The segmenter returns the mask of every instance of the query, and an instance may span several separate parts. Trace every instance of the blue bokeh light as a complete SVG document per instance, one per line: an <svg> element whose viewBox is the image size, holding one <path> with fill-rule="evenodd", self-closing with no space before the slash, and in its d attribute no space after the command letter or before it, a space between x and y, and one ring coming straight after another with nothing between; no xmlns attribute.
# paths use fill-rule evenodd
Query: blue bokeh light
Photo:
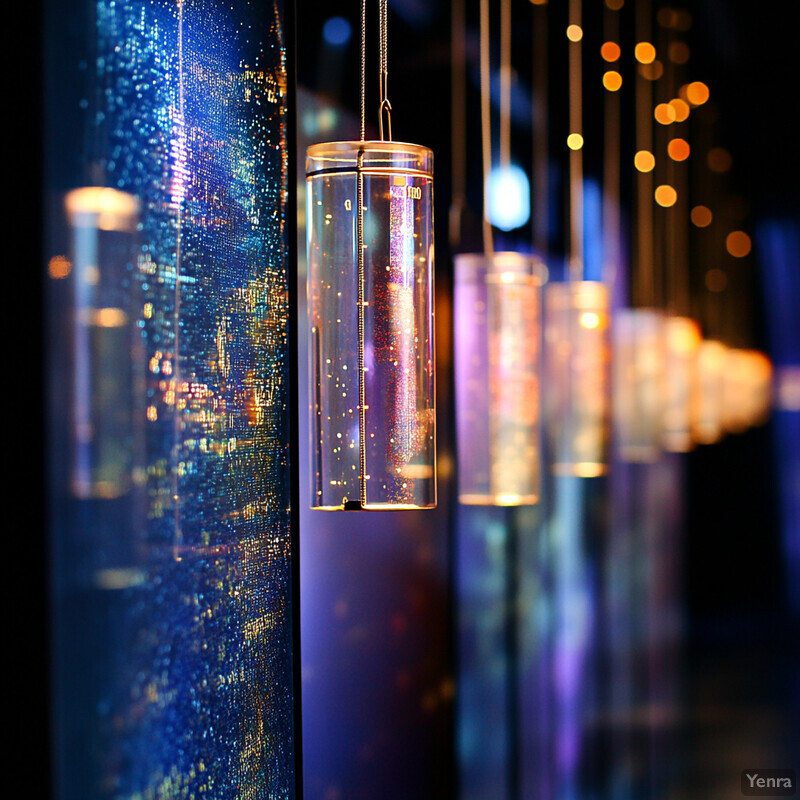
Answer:
<svg viewBox="0 0 800 800"><path fill-rule="evenodd" d="M496 227L504 231L508 231L518 228L527 223L530 217L530 184L526 173L519 166L513 165L506 167L496 167L492 169L488 180L487 193L488 201L487 205L489 221Z"/></svg>
<svg viewBox="0 0 800 800"><path fill-rule="evenodd" d="M351 34L351 25L344 17L338 16L328 18L323 27L323 38L325 43L336 47L343 46L350 40Z"/></svg>

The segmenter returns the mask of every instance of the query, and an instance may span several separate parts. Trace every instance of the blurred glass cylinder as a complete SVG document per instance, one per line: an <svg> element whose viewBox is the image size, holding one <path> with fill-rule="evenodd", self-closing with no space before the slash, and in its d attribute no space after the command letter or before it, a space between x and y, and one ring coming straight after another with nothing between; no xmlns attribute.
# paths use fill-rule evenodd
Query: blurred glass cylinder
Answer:
<svg viewBox="0 0 800 800"><path fill-rule="evenodd" d="M771 401L771 384L772 372L770 360L762 353L752 350L732 348L726 351L723 373L722 425L727 432L740 433L752 425L762 424L768 418Z"/></svg>
<svg viewBox="0 0 800 800"><path fill-rule="evenodd" d="M723 410L724 371L726 363L727 346L717 340L703 340L699 347L697 363L697 380L693 412L693 437L698 444L710 444L719 440L724 434L722 414Z"/></svg>
<svg viewBox="0 0 800 800"><path fill-rule="evenodd" d="M650 309L620 309L615 313L612 329L613 351L613 388L614 436L619 455L624 461L649 463L657 460L661 447L663 387L665 360L665 351L663 331L663 315L658 311Z"/></svg>
<svg viewBox="0 0 800 800"><path fill-rule="evenodd" d="M698 352L702 339L699 325L692 318L673 316L667 316L664 321L664 335L666 347L665 379L663 383L664 397L663 424L663 445L666 450L672 452L687 452L693 448L692 427L692 408L693 396L696 389Z"/></svg>
<svg viewBox="0 0 800 800"><path fill-rule="evenodd" d="M136 258L136 231L139 207L137 197L111 188L85 187L69 191L64 200L72 235L74 306L74 360L73 403L74 449L72 469L72 485L75 495L84 498L116 498L129 491L132 476L134 440L133 419L135 351L138 331L134 317L133 269Z"/></svg>
<svg viewBox="0 0 800 800"><path fill-rule="evenodd" d="M547 434L554 473L590 477L602 475L606 470L609 407L608 388L608 294L606 286L599 282L581 281L548 284L545 291L545 401Z"/></svg>
<svg viewBox="0 0 800 800"><path fill-rule="evenodd" d="M454 305L454 339L459 501L466 504L507 505L532 504L538 502L540 491L539 441L540 437L540 288L544 274L544 264L534 257L512 252L503 252L492 255L464 254L455 256Z"/></svg>
<svg viewBox="0 0 800 800"><path fill-rule="evenodd" d="M318 143L307 150L307 243L308 249L313 470L312 507L323 509L392 509L433 507L436 503L433 296L433 235L432 152L417 145L381 141ZM363 262L358 257L359 237L363 236ZM363 199L359 215L359 190Z"/></svg>

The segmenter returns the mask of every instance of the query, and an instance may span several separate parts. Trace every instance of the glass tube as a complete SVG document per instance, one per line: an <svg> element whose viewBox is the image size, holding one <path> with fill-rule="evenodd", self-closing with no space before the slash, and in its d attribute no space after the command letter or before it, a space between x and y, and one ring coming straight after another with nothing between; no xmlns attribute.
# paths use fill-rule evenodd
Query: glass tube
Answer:
<svg viewBox="0 0 800 800"><path fill-rule="evenodd" d="M656 461L661 450L663 383L665 358L662 313L651 309L620 309L615 314L612 328L613 360L614 436L619 455L625 461L646 463Z"/></svg>
<svg viewBox="0 0 800 800"><path fill-rule="evenodd" d="M664 329L666 349L665 379L663 383L664 396L663 441L664 448L671 452L686 452L692 449L693 443L691 427L692 423L692 399L696 389L698 352L702 339L699 326L695 320L686 317L668 316L664 321Z"/></svg>
<svg viewBox="0 0 800 800"><path fill-rule="evenodd" d="M695 394L692 429L695 441L702 444L710 444L719 440L724 432L722 424L724 374L727 346L717 340L703 340L699 347L697 367L697 390Z"/></svg>
<svg viewBox="0 0 800 800"><path fill-rule="evenodd" d="M508 505L534 504L538 502L540 491L539 445L540 427L540 288L544 273L544 264L534 257L512 252L503 252L488 256L481 254L464 254L455 256L454 311L455 391L458 452L458 498L463 504Z"/></svg>
<svg viewBox="0 0 800 800"><path fill-rule="evenodd" d="M591 477L605 474L606 464L609 405L608 396L608 294L605 284L589 281L550 283L545 290L545 395L548 438L554 473Z"/></svg>
<svg viewBox="0 0 800 800"><path fill-rule="evenodd" d="M306 151L307 199L312 430L312 508L333 510L430 508L436 505L433 295L432 152L418 145L379 141L319 143Z"/></svg>
<svg viewBox="0 0 800 800"><path fill-rule="evenodd" d="M74 494L82 498L115 498L125 494L130 488L133 467L134 437L135 354L138 331L134 317L132 279L136 250L135 234L138 217L138 201L134 196L111 188L85 187L69 191L64 200L72 235L72 273L74 296L74 336L73 405L74 449L71 481Z"/></svg>

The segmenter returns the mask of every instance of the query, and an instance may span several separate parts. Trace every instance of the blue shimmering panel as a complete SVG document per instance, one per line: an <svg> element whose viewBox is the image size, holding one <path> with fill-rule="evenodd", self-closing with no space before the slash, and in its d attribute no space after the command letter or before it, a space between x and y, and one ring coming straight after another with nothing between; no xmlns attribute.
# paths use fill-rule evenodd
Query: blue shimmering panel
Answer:
<svg viewBox="0 0 800 800"><path fill-rule="evenodd" d="M47 142L52 157L46 181L59 200L48 221L49 275L50 494L52 509L54 732L57 796L67 798L294 798L294 753L290 526L286 90L283 3L199 0L75 3L68 25L53 33L66 11L49 6ZM59 93L54 66L80 81L80 97ZM63 131L82 124L80 140Z"/></svg>

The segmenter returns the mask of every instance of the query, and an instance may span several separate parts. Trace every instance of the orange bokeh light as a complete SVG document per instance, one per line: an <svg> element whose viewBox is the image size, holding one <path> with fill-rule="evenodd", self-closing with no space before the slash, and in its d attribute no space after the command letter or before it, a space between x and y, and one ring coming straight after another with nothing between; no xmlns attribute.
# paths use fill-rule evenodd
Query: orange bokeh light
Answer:
<svg viewBox="0 0 800 800"><path fill-rule="evenodd" d="M713 217L711 210L707 207L703 205L698 205L691 209L691 221L695 226L703 228L711 224Z"/></svg>
<svg viewBox="0 0 800 800"><path fill-rule="evenodd" d="M615 62L620 58L621 50L618 44L614 42L608 41L601 46L601 57L608 62Z"/></svg>
<svg viewBox="0 0 800 800"><path fill-rule="evenodd" d="M684 161L690 156L690 147L687 141L681 138L674 138L668 144L668 153L671 158L676 161Z"/></svg>
<svg viewBox="0 0 800 800"><path fill-rule="evenodd" d="M726 249L733 257L743 257L749 254L751 250L751 239L744 231L732 231L726 238Z"/></svg>

